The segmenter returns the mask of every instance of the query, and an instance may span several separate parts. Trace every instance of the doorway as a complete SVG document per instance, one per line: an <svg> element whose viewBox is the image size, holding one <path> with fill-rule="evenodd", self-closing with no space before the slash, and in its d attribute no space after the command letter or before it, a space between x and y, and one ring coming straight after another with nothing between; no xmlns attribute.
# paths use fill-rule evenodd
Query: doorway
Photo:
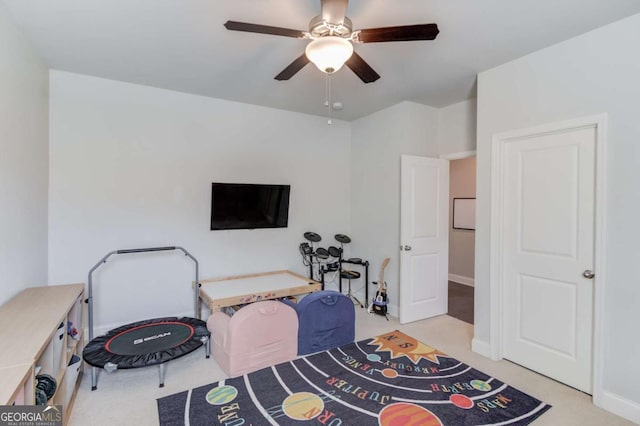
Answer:
<svg viewBox="0 0 640 426"><path fill-rule="evenodd" d="M474 299L475 228L476 169L476 159L475 152L468 152L442 158L450 159L449 220L449 244L448 263L449 267L448 282L448 315L461 320L470 324L474 324Z"/></svg>

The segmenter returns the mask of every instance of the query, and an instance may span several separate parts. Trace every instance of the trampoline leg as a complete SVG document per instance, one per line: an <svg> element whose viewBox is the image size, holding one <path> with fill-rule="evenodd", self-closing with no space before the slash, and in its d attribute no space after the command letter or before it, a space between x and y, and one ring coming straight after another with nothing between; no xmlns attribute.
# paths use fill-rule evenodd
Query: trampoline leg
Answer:
<svg viewBox="0 0 640 426"><path fill-rule="evenodd" d="M97 389L96 378L96 367L92 367L92 368L91 374L92 386L91 390L93 391Z"/></svg>
<svg viewBox="0 0 640 426"><path fill-rule="evenodd" d="M206 338L205 348L206 354L206 359L209 359L210 357L210 338Z"/></svg>
<svg viewBox="0 0 640 426"><path fill-rule="evenodd" d="M166 364L163 363L159 364L159 381L160 379L159 387L164 387L164 381L165 369L165 365Z"/></svg>

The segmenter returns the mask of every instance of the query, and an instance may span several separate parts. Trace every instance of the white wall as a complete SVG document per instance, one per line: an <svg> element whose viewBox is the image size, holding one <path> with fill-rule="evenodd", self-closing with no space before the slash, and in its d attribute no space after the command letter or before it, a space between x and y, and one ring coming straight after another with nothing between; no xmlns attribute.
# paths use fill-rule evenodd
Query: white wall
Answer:
<svg viewBox="0 0 640 426"><path fill-rule="evenodd" d="M480 74L478 90L478 189L475 328L475 339L486 343L490 340L489 315L491 309L489 288L490 208L490 166L491 136L499 132L606 112L609 118L608 141L608 201L606 207L607 221L605 313L604 324L604 386L608 408L640 423L640 363L640 340L636 329L638 305L640 298L637 269L640 252L638 240L640 209L640 105L640 57L637 53L640 40L640 14L626 19Z"/></svg>
<svg viewBox="0 0 640 426"><path fill-rule="evenodd" d="M4 3L0 2L0 80L0 305L26 287L47 285L47 196L48 174L48 68L13 23Z"/></svg>
<svg viewBox="0 0 640 426"><path fill-rule="evenodd" d="M400 209L400 156L404 154L437 157L438 153L437 139L438 119L438 109L410 102L403 102L396 105L352 122L351 177L351 201L352 255L370 260L370 281L377 280L380 266L384 258L391 257L391 262L385 273L385 279L388 283L389 307L390 313L397 316L399 277ZM363 283L359 282L357 287L364 293ZM370 294L376 288L370 286Z"/></svg>
<svg viewBox="0 0 640 426"><path fill-rule="evenodd" d="M453 154L476 150L476 119L477 99L471 99L442 108L438 112L438 152L440 155Z"/></svg>
<svg viewBox="0 0 640 426"><path fill-rule="evenodd" d="M107 252L118 249L154 246L179 245L190 251L201 263L201 279L283 269L306 273L298 249L304 231L312 230L321 234L350 233L350 125L336 120L330 127L324 118L185 94L57 71L51 72L50 220L50 282L84 282L91 267ZM177 313L192 314L192 263L176 252L116 256L94 274L94 299L96 306L96 326L101 327ZM213 181L291 184L289 227L284 229L209 231L211 186Z"/></svg>

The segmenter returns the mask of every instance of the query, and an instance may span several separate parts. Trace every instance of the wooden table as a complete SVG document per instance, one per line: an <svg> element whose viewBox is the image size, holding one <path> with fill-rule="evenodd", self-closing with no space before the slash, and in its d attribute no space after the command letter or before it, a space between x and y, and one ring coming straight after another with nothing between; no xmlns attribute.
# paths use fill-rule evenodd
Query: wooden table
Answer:
<svg viewBox="0 0 640 426"><path fill-rule="evenodd" d="M255 274L214 279L201 280L200 297L214 313L224 307L249 303L315 292L321 290L321 283L289 271L284 270Z"/></svg>

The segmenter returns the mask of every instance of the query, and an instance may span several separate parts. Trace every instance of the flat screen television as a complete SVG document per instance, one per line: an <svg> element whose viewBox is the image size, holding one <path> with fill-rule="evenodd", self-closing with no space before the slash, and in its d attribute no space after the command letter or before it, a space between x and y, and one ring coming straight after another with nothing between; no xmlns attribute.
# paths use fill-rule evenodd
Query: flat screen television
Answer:
<svg viewBox="0 0 640 426"><path fill-rule="evenodd" d="M288 213L289 207L290 185L249 184L229 183L212 183L211 220L211 230L271 228L280 228L288 226Z"/></svg>

